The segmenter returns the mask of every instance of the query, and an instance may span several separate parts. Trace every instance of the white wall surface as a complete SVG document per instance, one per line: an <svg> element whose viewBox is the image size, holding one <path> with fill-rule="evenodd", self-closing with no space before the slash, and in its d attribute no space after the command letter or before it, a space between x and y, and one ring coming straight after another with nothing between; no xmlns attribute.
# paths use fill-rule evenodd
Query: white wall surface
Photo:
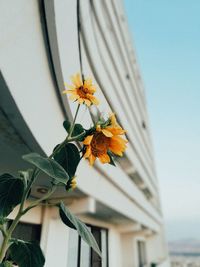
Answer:
<svg viewBox="0 0 200 267"><path fill-rule="evenodd" d="M42 227L41 246L44 252L46 260L45 265L45 267L53 267L58 266L63 267L67 266L67 262L68 252L67 248L68 244L69 229L60 219L58 215L58 209L50 208L46 208L44 215L44 218Z"/></svg>
<svg viewBox="0 0 200 267"><path fill-rule="evenodd" d="M0 41L0 67L12 95L19 109L35 138L47 154L51 152L56 143L60 142L65 137L65 131L61 126L63 121L63 117L54 86L49 68L42 32L38 3L38 1L32 0L19 0L14 2L11 0L1 1L0 8L0 30L1 34Z"/></svg>

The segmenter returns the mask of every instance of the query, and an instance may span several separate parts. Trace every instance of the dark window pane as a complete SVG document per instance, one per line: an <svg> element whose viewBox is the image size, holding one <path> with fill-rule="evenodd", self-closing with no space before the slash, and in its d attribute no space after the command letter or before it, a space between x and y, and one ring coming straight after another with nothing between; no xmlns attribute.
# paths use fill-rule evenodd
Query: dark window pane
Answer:
<svg viewBox="0 0 200 267"><path fill-rule="evenodd" d="M13 232L12 237L18 239L20 239L26 241L35 241L39 243L40 242L41 232L41 225L36 224L24 223L20 222L16 227L14 231ZM12 222L12 221L11 219L8 223L8 226L9 228ZM9 256L7 254L7 260L10 260Z"/></svg>
<svg viewBox="0 0 200 267"><path fill-rule="evenodd" d="M93 249L92 252L92 267L101 267L101 258ZM100 228L92 227L92 233L94 236L96 240L98 245L99 245L99 246L101 250L101 230Z"/></svg>
<svg viewBox="0 0 200 267"><path fill-rule="evenodd" d="M15 238L21 239L27 241L37 241L38 243L40 242L41 232L41 225L36 224L24 223L20 222L17 226L13 232L12 237ZM11 225L12 221L9 221L9 226Z"/></svg>
<svg viewBox="0 0 200 267"><path fill-rule="evenodd" d="M102 261L101 257L86 244L78 235L76 231L72 230L71 229L69 234L68 251L68 262L67 267L108 267L108 230L97 227L94 227L90 225L91 226L87 226L91 231L99 246L102 251L102 255L104 259L102 263Z"/></svg>

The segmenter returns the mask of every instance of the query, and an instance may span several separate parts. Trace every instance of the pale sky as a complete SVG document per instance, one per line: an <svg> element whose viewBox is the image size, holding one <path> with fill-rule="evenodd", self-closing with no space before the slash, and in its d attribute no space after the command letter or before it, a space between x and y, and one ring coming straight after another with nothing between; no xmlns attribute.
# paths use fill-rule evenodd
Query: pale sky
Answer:
<svg viewBox="0 0 200 267"><path fill-rule="evenodd" d="M157 171L160 184L161 198L164 215L166 223L167 235L168 240L172 240L186 238L196 238L200 239L200 117L200 23L200 0L125 0L125 6L129 21L129 25L133 38L144 84L146 93L154 147Z"/></svg>

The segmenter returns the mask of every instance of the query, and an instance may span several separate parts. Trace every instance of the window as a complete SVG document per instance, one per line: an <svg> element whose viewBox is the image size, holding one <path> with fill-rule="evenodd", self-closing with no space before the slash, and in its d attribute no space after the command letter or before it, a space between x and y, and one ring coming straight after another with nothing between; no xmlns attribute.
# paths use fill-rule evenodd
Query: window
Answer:
<svg viewBox="0 0 200 267"><path fill-rule="evenodd" d="M41 230L41 225L28 223L24 223L20 222L17 226L13 232L12 237L15 238L21 239L27 241L35 241L39 243L40 242ZM9 227L12 222L13 221L9 221Z"/></svg>
<svg viewBox="0 0 200 267"><path fill-rule="evenodd" d="M71 229L70 228L68 247L68 262L67 267L108 267L108 230L97 227L91 226L92 225L88 226L95 238L102 252L102 258L99 257L97 253L92 250L80 237L75 230Z"/></svg>
<svg viewBox="0 0 200 267"><path fill-rule="evenodd" d="M147 264L146 255L146 251L145 242L143 241L138 241L137 245L138 249L138 260L139 264L138 265L139 267L143 267Z"/></svg>
<svg viewBox="0 0 200 267"><path fill-rule="evenodd" d="M38 243L40 242L41 232L41 225L37 224L25 223L20 222L17 226L13 232L12 237L14 238L21 239L25 241L35 241ZM11 219L8 223L8 227L11 225L12 221ZM8 255L6 256L8 261L10 259Z"/></svg>

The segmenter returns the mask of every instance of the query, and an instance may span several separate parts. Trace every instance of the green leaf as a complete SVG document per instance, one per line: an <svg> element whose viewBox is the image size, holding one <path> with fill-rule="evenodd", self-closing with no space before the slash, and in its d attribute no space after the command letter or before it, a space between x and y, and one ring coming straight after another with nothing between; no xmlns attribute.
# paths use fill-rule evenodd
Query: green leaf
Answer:
<svg viewBox="0 0 200 267"><path fill-rule="evenodd" d="M107 154L109 155L110 159L110 160L109 164L116 167L116 165L114 161L114 154L113 156L112 152L108 151Z"/></svg>
<svg viewBox="0 0 200 267"><path fill-rule="evenodd" d="M116 167L116 165L112 157L110 157L110 161L109 164Z"/></svg>
<svg viewBox="0 0 200 267"><path fill-rule="evenodd" d="M14 177L12 175L5 173L0 176L0 217L6 217L21 201L24 189L24 184L22 180L22 179Z"/></svg>
<svg viewBox="0 0 200 267"><path fill-rule="evenodd" d="M76 228L72 222L70 221L66 215L66 214L62 208L61 209L59 205L60 210L59 208L59 212L61 219L65 225L66 225L71 228L76 230ZM62 205L63 205L63 203L59 204Z"/></svg>
<svg viewBox="0 0 200 267"><path fill-rule="evenodd" d="M95 239L90 231L84 223L79 220L76 216L71 213L67 207L66 208L64 204L62 201L59 205L59 210L61 219L63 222L63 223L72 228L76 229L78 233L81 237L88 245L94 249L99 256L101 256L101 253L97 243Z"/></svg>
<svg viewBox="0 0 200 267"><path fill-rule="evenodd" d="M85 131L82 125L80 124L75 124L74 127L73 132L71 136L74 137L79 135L82 134L84 134L80 136L82 137L80 137L76 140L78 141L83 141L85 134L84 136ZM68 133L70 132L71 124L68 120L66 120L63 122L63 126Z"/></svg>
<svg viewBox="0 0 200 267"><path fill-rule="evenodd" d="M83 141L86 133L82 125L80 124L75 124L74 127L73 134L72 132L72 137L74 137L80 135L82 136L78 138L77 137L77 141Z"/></svg>
<svg viewBox="0 0 200 267"><path fill-rule="evenodd" d="M9 248L9 252L11 259L15 262L16 262L19 267L43 267L45 262L45 259L40 247L38 244L30 242L26 242L22 240L15 240L11 245Z"/></svg>
<svg viewBox="0 0 200 267"><path fill-rule="evenodd" d="M13 266L12 262L8 261L6 261L2 263L1 262L0 267L13 267Z"/></svg>
<svg viewBox="0 0 200 267"><path fill-rule="evenodd" d="M69 133L71 125L71 123L67 120L66 119L63 123L63 126L68 133Z"/></svg>
<svg viewBox="0 0 200 267"><path fill-rule="evenodd" d="M63 167L58 164L55 160L43 157L36 153L29 153L31 154L24 155L22 158L26 161L32 164L41 170L48 175L53 178L58 182L65 184L66 184L69 179L69 175L68 174Z"/></svg>
<svg viewBox="0 0 200 267"><path fill-rule="evenodd" d="M72 143L68 143L54 156L54 159L64 168L71 178L74 176L78 165L80 161L80 156L78 148L73 144Z"/></svg>

